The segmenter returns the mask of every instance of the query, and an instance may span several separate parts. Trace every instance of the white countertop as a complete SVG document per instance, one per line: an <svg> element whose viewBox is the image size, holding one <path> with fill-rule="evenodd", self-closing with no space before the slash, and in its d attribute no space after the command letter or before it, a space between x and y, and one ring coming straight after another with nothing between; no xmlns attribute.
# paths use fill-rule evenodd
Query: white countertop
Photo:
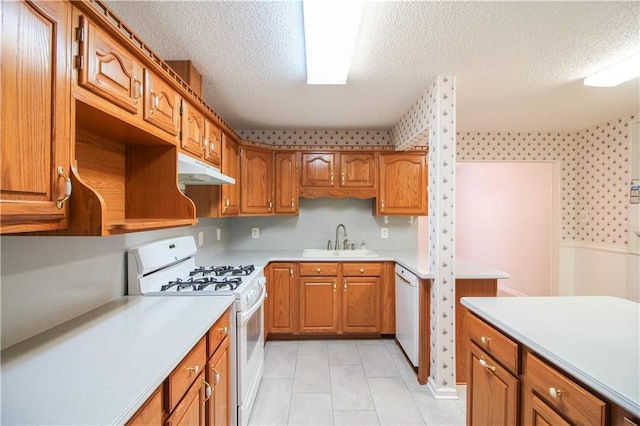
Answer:
<svg viewBox="0 0 640 426"><path fill-rule="evenodd" d="M234 264L252 263L261 266L265 266L270 262L324 262L328 261L347 262L363 262L392 261L400 264L421 278L430 279L434 278L434 274L430 271L428 255L411 250L372 250L379 255L375 257L302 257L303 249L290 249L288 250L230 250L211 257L199 258L202 264L214 263L219 264L229 263ZM510 277L508 273L472 260L456 257L456 278L465 279L506 279Z"/></svg>
<svg viewBox="0 0 640 426"><path fill-rule="evenodd" d="M635 415L640 417L640 304L624 299L605 296L581 297L462 298L462 304L487 321L591 388Z"/></svg>
<svg viewBox="0 0 640 426"><path fill-rule="evenodd" d="M188 296L172 297L132 296L119 299L52 329L2 351L2 405L1 424L89 425L122 424L129 419L232 303L233 296Z"/></svg>

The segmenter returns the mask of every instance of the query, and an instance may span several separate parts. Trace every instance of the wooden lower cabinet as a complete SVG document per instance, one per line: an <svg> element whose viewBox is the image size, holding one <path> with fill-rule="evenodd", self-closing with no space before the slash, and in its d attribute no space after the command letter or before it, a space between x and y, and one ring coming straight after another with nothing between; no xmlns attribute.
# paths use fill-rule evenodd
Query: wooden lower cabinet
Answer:
<svg viewBox="0 0 640 426"><path fill-rule="evenodd" d="M328 276L326 277L301 277L299 281L300 296L299 315L299 331L301 334L310 333L336 333L339 331L338 324L338 307L337 276Z"/></svg>
<svg viewBox="0 0 640 426"><path fill-rule="evenodd" d="M297 308L298 304L297 277L297 264L292 262L285 262L281 263L272 263L266 268L267 282L267 293L265 325L267 329L265 335L272 334L293 334L297 333Z"/></svg>
<svg viewBox="0 0 640 426"><path fill-rule="evenodd" d="M149 425L165 425L169 426L186 425L192 426L197 425L230 425L230 389L231 377L229 351L230 340L229 331L231 308L229 308L202 338L127 423L128 426Z"/></svg>
<svg viewBox="0 0 640 426"><path fill-rule="evenodd" d="M519 380L472 342L470 346L469 371L469 378L467 390L467 425L517 425L519 390Z"/></svg>
<svg viewBox="0 0 640 426"><path fill-rule="evenodd" d="M165 425L170 426L178 426L187 425L191 426L198 425L205 425L205 413L203 400L205 400L204 374L201 372L173 411L166 420Z"/></svg>
<svg viewBox="0 0 640 426"><path fill-rule="evenodd" d="M467 425L510 425L539 426L550 425L555 426L574 425L607 426L633 426L637 420L614 403L603 398L593 391L575 380L566 373L540 357L524 345L508 337L499 330L471 313L467 313L469 326L466 338L468 341L469 379L467 387Z"/></svg>
<svg viewBox="0 0 640 426"><path fill-rule="evenodd" d="M353 262L335 263L300 263L299 294L299 334L357 334L372 333L379 334L381 329L381 276L383 264L377 262L357 263Z"/></svg>
<svg viewBox="0 0 640 426"><path fill-rule="evenodd" d="M229 395L230 391L229 346L230 338L226 337L208 361L206 372L206 380L211 388L211 393L205 403L207 425L212 426L224 426L230 424L230 402Z"/></svg>

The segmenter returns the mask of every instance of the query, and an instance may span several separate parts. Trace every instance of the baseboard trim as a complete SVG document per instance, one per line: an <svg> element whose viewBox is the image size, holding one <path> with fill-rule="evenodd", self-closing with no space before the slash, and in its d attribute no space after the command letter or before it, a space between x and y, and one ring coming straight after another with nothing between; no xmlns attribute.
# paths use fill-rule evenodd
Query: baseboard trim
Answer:
<svg viewBox="0 0 640 426"><path fill-rule="evenodd" d="M432 394L436 399L459 399L456 387L438 387L431 376L429 376L427 384L428 388Z"/></svg>

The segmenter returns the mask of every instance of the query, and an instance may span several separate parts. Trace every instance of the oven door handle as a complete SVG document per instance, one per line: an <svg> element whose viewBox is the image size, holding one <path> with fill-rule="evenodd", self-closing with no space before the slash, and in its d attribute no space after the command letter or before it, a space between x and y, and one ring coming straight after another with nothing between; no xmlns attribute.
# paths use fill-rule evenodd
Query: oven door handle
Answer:
<svg viewBox="0 0 640 426"><path fill-rule="evenodd" d="M262 291L260 296L254 305L247 311L238 313L239 325L243 325L247 323L255 312L262 306L266 297L266 286L261 286Z"/></svg>

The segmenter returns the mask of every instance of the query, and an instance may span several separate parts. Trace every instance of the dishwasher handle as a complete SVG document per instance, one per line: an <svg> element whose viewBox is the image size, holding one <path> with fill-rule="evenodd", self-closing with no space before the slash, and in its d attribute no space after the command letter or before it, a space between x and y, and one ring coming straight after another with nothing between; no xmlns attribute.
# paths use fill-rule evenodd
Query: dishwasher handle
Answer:
<svg viewBox="0 0 640 426"><path fill-rule="evenodd" d="M406 269L400 265L396 263L395 269L396 279L401 279L409 285L413 287L417 287L419 282L418 277L412 272Z"/></svg>

